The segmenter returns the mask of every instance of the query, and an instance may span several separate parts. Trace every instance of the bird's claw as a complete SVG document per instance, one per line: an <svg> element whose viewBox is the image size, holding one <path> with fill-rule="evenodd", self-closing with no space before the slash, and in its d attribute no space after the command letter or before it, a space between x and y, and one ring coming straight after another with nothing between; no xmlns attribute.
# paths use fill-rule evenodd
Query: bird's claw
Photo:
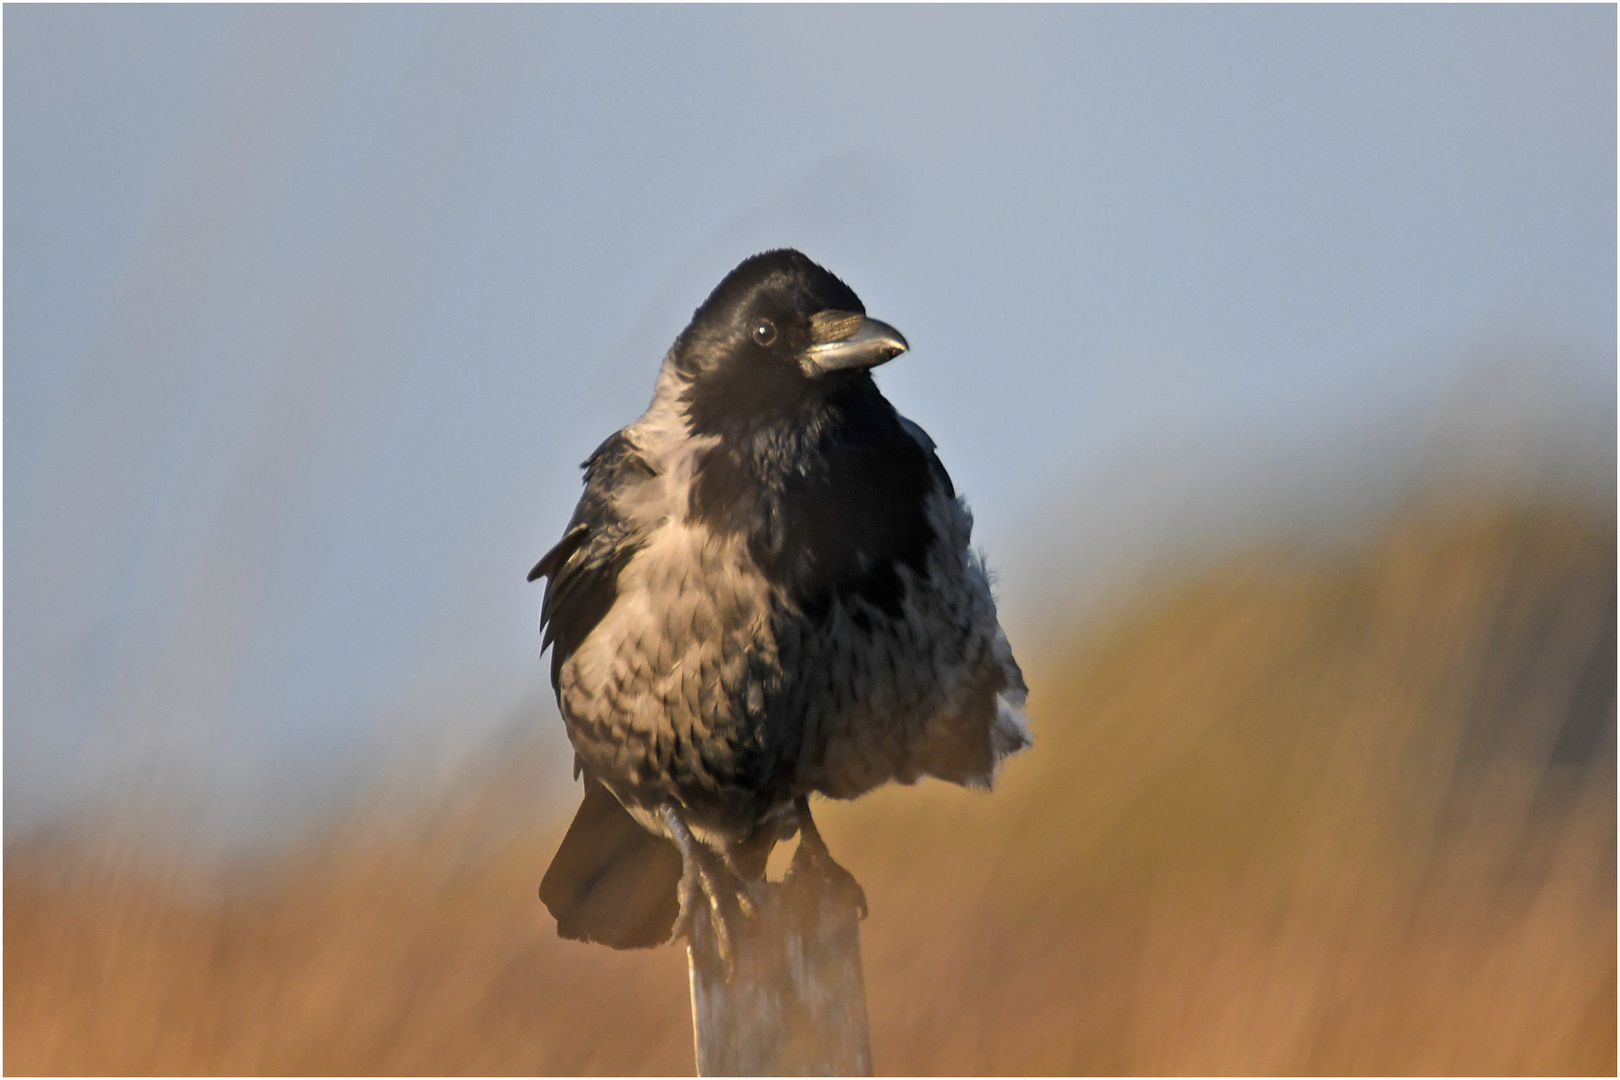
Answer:
<svg viewBox="0 0 1620 1080"><path fill-rule="evenodd" d="M758 906L742 880L711 856L704 853L686 861L679 885L679 910L670 939L672 943L684 936L690 943L697 940L696 925L698 911L707 908L708 924L714 936L716 951L725 967L728 981L736 969L735 929L738 915L750 922L757 922L759 914Z"/></svg>
<svg viewBox="0 0 1620 1080"><path fill-rule="evenodd" d="M795 878L804 875L811 875L843 900L846 905L857 908L861 919L865 919L869 912L864 890L850 871L834 860L823 844L801 841L790 865L789 876Z"/></svg>

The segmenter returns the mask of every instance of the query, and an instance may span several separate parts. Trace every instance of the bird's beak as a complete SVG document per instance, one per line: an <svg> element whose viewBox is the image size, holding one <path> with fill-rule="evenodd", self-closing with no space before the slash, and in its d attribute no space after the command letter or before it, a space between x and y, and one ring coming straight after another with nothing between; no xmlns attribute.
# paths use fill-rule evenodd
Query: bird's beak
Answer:
<svg viewBox="0 0 1620 1080"><path fill-rule="evenodd" d="M835 371L865 369L877 366L906 351L909 344L898 330L884 322L851 312L823 311L811 317L812 344L805 352L805 362L810 374L827 374Z"/></svg>

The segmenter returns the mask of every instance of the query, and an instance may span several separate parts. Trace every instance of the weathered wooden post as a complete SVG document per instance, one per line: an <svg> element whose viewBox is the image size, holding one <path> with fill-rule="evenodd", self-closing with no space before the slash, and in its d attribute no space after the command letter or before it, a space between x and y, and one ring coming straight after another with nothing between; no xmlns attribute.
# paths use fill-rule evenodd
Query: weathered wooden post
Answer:
<svg viewBox="0 0 1620 1080"><path fill-rule="evenodd" d="M816 874L790 872L782 882L756 882L747 886L758 908L758 921L734 920L735 971L730 974L719 954L706 912L698 916L688 954L697 1069L698 1075L872 1075L872 1069L859 938L859 908L849 893Z"/></svg>

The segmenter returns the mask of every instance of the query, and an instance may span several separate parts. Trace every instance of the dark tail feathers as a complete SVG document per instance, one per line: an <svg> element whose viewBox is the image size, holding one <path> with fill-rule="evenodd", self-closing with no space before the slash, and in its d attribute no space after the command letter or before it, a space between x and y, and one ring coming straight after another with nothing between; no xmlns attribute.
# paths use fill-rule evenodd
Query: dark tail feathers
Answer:
<svg viewBox="0 0 1620 1080"><path fill-rule="evenodd" d="M682 870L681 856L672 842L647 832L604 786L586 776L584 799L540 886L540 897L557 921L559 937L604 944L619 949L646 948L667 942L678 913L678 885Z"/></svg>

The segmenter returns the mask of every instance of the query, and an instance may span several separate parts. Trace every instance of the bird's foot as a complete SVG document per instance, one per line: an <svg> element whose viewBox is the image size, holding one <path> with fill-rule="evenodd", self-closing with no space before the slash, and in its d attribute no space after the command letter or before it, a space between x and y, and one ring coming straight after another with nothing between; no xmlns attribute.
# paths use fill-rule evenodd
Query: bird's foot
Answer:
<svg viewBox="0 0 1620 1080"><path fill-rule="evenodd" d="M801 841L790 865L789 878L795 880L807 875L821 882L823 886L836 894L848 906L855 907L863 920L868 914L868 906L864 891L851 872L835 861L824 847L818 849L813 845L809 845Z"/></svg>
<svg viewBox="0 0 1620 1080"><path fill-rule="evenodd" d="M807 875L819 881L848 905L857 908L862 919L867 917L869 908L863 889L853 875L833 858L809 814L807 800L801 798L799 807L800 819L800 841L789 868L789 879Z"/></svg>
<svg viewBox="0 0 1620 1080"><path fill-rule="evenodd" d="M744 919L751 922L757 919L757 908L744 883L712 856L702 855L689 862L683 873L679 888L679 911L671 937L671 941L684 937L690 942L696 941L698 913L703 912L714 938L716 950L730 975L736 970L736 944Z"/></svg>
<svg viewBox="0 0 1620 1080"><path fill-rule="evenodd" d="M726 969L728 980L736 971L736 942L745 922L757 922L759 915L758 907L745 882L726 865L723 859L693 837L677 813L667 808L663 813L682 853L683 867L678 889L679 909L669 941L673 943L683 937L692 943L697 941L699 912L706 913L708 925L714 937L716 950Z"/></svg>

